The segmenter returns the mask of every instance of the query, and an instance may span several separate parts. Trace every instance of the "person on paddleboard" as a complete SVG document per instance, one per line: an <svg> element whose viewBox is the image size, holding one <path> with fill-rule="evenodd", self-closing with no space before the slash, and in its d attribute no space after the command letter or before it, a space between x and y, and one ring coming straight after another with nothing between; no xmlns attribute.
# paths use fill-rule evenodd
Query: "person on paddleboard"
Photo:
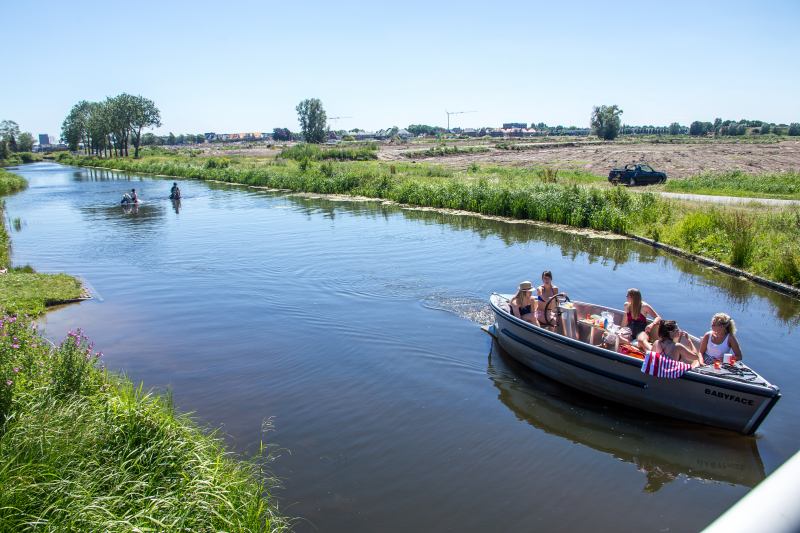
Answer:
<svg viewBox="0 0 800 533"><path fill-rule="evenodd" d="M126 193L121 201L122 204L129 203L136 203L139 201L136 193L136 189L134 188L135 189L131 189L131 193Z"/></svg>

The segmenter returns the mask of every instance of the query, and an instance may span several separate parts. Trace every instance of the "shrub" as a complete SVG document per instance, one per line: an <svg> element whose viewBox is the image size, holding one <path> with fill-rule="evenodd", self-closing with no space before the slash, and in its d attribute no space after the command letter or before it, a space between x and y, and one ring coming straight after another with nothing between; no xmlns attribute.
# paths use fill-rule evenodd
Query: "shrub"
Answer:
<svg viewBox="0 0 800 533"><path fill-rule="evenodd" d="M344 135L342 138L343 141L346 141L351 142L356 140L353 136L349 135Z"/></svg>
<svg viewBox="0 0 800 533"><path fill-rule="evenodd" d="M786 247L780 254L775 264L773 272L773 276L777 281L797 286L800 285L800 254Z"/></svg>
<svg viewBox="0 0 800 533"><path fill-rule="evenodd" d="M800 123L791 123L789 127L787 132L789 136L800 136Z"/></svg>

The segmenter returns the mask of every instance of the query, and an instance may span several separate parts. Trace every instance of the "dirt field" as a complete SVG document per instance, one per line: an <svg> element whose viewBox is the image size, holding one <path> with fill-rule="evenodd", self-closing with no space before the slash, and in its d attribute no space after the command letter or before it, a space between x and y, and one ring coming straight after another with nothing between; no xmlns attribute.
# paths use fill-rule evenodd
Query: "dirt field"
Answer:
<svg viewBox="0 0 800 533"><path fill-rule="evenodd" d="M462 169L475 162L481 165L514 166L548 166L556 168L584 170L602 176L607 176L610 169L634 162L645 162L657 170L666 172L669 178L681 178L709 171L722 171L739 169L748 173L777 172L800 169L800 140L789 139L773 143L763 143L708 140L703 139L696 143L674 143L633 141L609 142L589 141L553 142L543 139L533 142L505 139L507 143L519 145L523 150L508 150L497 148L498 141L465 141L457 143L460 148L486 146L490 151L484 152L409 159L403 153L426 150L439 145L434 142L412 142L405 144L380 142L379 159L385 161L434 163L449 167ZM244 156L264 158L276 156L281 151L261 146L248 148L219 150L217 145L204 149L203 157L221 157ZM455 144L448 141L447 146L451 147Z"/></svg>
<svg viewBox="0 0 800 533"><path fill-rule="evenodd" d="M460 146L488 146L491 152L452 155L414 159L420 162L434 162L448 167L463 168L474 162L483 165L512 166L549 166L559 168L581 169L601 176L607 176L610 169L634 162L645 162L657 170L666 172L669 178L680 178L708 171L740 170L750 173L776 172L800 169L800 140L787 140L777 143L721 143L713 141L701 144L685 144L609 142L539 143L519 146L531 147L520 151L513 151L496 148L493 143L485 144L467 142ZM384 161L412 161L403 155L404 152L425 150L436 144L411 144L407 145L382 145L378 157Z"/></svg>

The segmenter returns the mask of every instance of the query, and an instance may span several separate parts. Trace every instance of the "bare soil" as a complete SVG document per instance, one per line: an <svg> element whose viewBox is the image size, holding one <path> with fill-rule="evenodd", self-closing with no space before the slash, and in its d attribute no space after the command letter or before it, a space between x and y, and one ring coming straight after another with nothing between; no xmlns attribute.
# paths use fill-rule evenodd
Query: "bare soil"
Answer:
<svg viewBox="0 0 800 533"><path fill-rule="evenodd" d="M800 169L800 140L791 139L773 143L763 143L702 140L696 143L676 143L631 141L609 142L590 141L529 143L506 140L525 149L519 151L497 148L495 142L465 141L459 144L460 149L472 146L487 146L491 151L486 152L418 158L412 161L440 164L447 167L463 169L474 162L480 165L529 167L538 166L582 170L601 176L607 176L609 171L629 163L643 162L667 174L669 178L681 178L711 171L729 171L738 169L748 173L781 172ZM411 162L404 152L427 150L437 144L415 142L406 144L385 143L380 146L379 159L386 161ZM448 148L454 143L447 143Z"/></svg>

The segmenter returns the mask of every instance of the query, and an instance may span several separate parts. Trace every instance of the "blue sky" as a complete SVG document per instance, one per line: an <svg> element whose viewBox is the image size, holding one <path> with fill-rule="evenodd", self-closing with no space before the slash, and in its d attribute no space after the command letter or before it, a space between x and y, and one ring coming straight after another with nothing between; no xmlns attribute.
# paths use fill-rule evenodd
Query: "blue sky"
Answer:
<svg viewBox="0 0 800 533"><path fill-rule="evenodd" d="M363 2L147 1L136 2L4 2L3 20L6 65L0 98L0 119L15 120L24 132L57 134L70 107L81 99L96 101L125 92L152 98L161 111L164 125L156 133L183 133L269 131L275 127L299 128L294 108L303 98L320 98L329 116L351 116L335 123L337 128L375 129L412 124L446 125L446 111L474 110L478 113L452 116L451 126L498 126L505 122L544 122L550 125L587 126L593 105L619 104L624 123L663 125L713 119L757 119L780 123L800 122L800 43L796 38L800 14L800 1L749 2L727 1L620 2L450 1Z"/></svg>

